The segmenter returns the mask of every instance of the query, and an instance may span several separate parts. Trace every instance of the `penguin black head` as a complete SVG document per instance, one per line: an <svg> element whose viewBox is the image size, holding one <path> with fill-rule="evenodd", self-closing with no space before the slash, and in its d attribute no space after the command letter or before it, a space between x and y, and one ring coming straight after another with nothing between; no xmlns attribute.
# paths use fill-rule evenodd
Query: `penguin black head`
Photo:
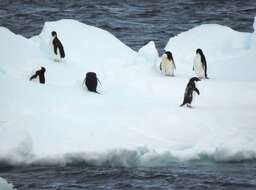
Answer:
<svg viewBox="0 0 256 190"><path fill-rule="evenodd" d="M198 77L192 77L189 82L196 82L201 81Z"/></svg>
<svg viewBox="0 0 256 190"><path fill-rule="evenodd" d="M47 70L43 67L41 67L41 71L45 72Z"/></svg>
<svg viewBox="0 0 256 190"><path fill-rule="evenodd" d="M196 51L196 53L200 55L201 59L201 60L204 65L206 65L206 59L203 53L202 49L198 48ZM205 77L207 78L207 73ZM206 67L207 66L205 66L205 67Z"/></svg>
<svg viewBox="0 0 256 190"><path fill-rule="evenodd" d="M165 53L167 56L169 60L173 60L172 53L170 51L166 51Z"/></svg>
<svg viewBox="0 0 256 190"><path fill-rule="evenodd" d="M203 55L203 53L202 49L198 48L196 51L196 53L201 54L199 55Z"/></svg>
<svg viewBox="0 0 256 190"><path fill-rule="evenodd" d="M51 35L54 37L58 36L57 35L56 31L52 31Z"/></svg>

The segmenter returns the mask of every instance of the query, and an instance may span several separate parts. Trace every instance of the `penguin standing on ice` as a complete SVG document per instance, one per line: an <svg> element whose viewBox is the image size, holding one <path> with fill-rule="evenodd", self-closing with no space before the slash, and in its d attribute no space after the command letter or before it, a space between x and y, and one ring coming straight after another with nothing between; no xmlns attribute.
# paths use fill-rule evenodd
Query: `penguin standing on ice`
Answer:
<svg viewBox="0 0 256 190"><path fill-rule="evenodd" d="M99 94L99 92L97 90L98 81L101 84L98 78L97 79L97 74L94 72L87 72L83 84L87 85L86 86L89 91L94 92Z"/></svg>
<svg viewBox="0 0 256 190"><path fill-rule="evenodd" d="M180 105L181 107L185 105L188 105L186 106L191 108L191 104L193 100L193 94L194 90L199 96L200 94L200 93L198 89L196 87L195 82L201 81L200 80L200 79L196 77L192 77L189 81L186 87L184 97L183 103Z"/></svg>
<svg viewBox="0 0 256 190"><path fill-rule="evenodd" d="M202 50L201 49L197 49L196 52L196 56L194 60L193 70L194 70L198 78L203 79L203 78L208 79L207 72L207 64L206 59L204 55Z"/></svg>
<svg viewBox="0 0 256 190"><path fill-rule="evenodd" d="M176 68L173 58L172 53L169 51L168 51L164 53L161 59L160 68L160 69L165 76L174 76L174 71Z"/></svg>
<svg viewBox="0 0 256 190"><path fill-rule="evenodd" d="M65 52L63 46L61 42L57 37L57 33L54 31L52 31L51 36L52 34L51 42L52 43L50 43L53 49L54 55L55 55L54 60L54 61L58 61L58 62L65 57Z"/></svg>

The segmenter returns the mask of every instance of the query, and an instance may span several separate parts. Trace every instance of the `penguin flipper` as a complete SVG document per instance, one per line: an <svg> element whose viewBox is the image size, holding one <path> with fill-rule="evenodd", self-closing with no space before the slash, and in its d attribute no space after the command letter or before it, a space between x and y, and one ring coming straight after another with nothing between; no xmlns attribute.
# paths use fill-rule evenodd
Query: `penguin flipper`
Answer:
<svg viewBox="0 0 256 190"><path fill-rule="evenodd" d="M194 91L199 95L200 95L200 91L196 88L194 88Z"/></svg>

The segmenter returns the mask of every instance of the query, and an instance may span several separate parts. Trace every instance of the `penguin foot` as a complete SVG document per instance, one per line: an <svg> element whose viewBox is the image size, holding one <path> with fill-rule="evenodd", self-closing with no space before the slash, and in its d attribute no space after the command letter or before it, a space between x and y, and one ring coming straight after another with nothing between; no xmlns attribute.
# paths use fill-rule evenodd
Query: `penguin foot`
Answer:
<svg viewBox="0 0 256 190"><path fill-rule="evenodd" d="M55 62L60 62L60 60L58 59L54 59Z"/></svg>
<svg viewBox="0 0 256 190"><path fill-rule="evenodd" d="M192 104L187 104L188 109L189 108L194 108L190 105Z"/></svg>

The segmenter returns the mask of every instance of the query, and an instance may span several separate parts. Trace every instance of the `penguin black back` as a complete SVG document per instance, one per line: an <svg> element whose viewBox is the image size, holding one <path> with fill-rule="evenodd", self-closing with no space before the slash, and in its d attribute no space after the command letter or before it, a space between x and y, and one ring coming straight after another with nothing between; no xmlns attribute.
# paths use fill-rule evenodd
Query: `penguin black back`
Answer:
<svg viewBox="0 0 256 190"><path fill-rule="evenodd" d="M97 90L98 80L97 76L95 72L88 72L87 71L86 76L84 80L85 85L86 85L88 90L93 92L98 93Z"/></svg>
<svg viewBox="0 0 256 190"><path fill-rule="evenodd" d="M56 31L52 31L52 37L54 37L53 41L52 41L54 49L54 52L57 56L58 52L57 49L59 49L61 59L62 58L66 57L65 56L65 53L64 48L60 40L58 39Z"/></svg>
<svg viewBox="0 0 256 190"><path fill-rule="evenodd" d="M193 94L194 90L199 96L200 94L200 93L198 89L196 87L195 82L201 81L200 80L200 79L196 77L192 77L189 81L187 85L185 90L183 102L180 106L183 107L181 106L188 105L186 106L191 107L191 105L193 98Z"/></svg>
<svg viewBox="0 0 256 190"><path fill-rule="evenodd" d="M166 51L165 54L167 55L168 59L173 61L173 57L171 52L170 51Z"/></svg>

